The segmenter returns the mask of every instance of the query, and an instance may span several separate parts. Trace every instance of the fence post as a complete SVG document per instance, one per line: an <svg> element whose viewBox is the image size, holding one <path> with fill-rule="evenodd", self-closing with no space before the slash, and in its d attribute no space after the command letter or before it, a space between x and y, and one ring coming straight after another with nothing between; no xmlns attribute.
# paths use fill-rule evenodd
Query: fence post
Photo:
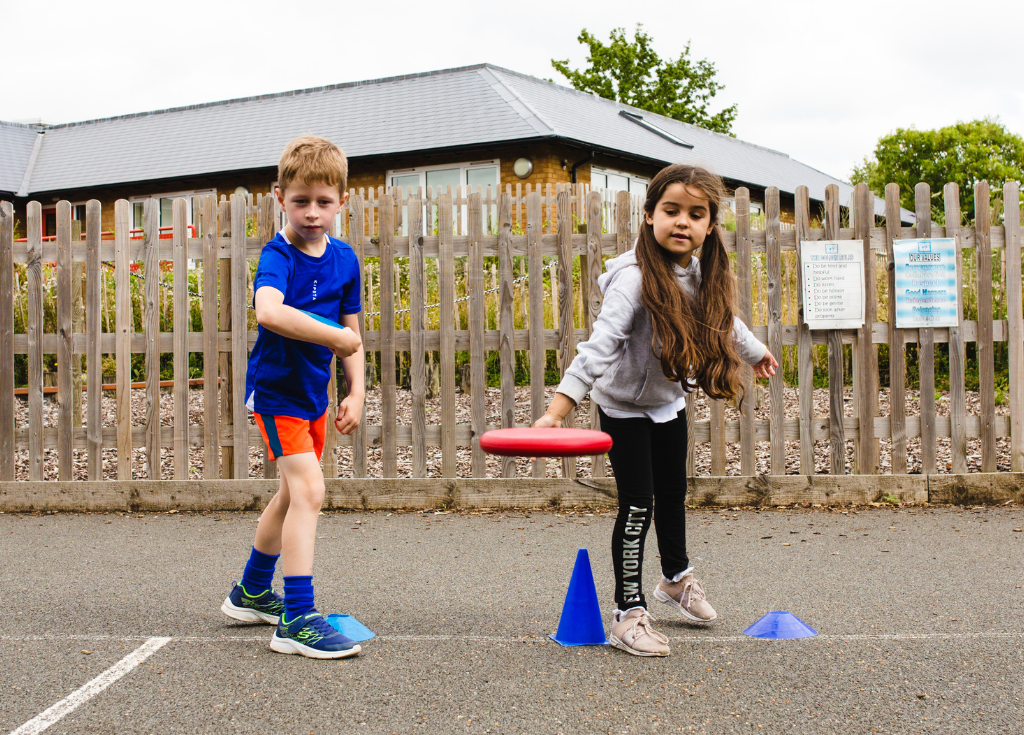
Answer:
<svg viewBox="0 0 1024 735"><path fill-rule="evenodd" d="M131 206L127 200L120 199L115 202L115 277L116 379L116 400L115 421L117 432L117 480L132 480L131 389L131 336L133 325L133 318L130 288L130 235L129 214Z"/></svg>
<svg viewBox="0 0 1024 735"><path fill-rule="evenodd" d="M28 346L28 398L29 420L29 479L35 481L43 480L43 396L42 387L43 333L41 209L40 203L32 201L27 204L27 267L28 313L27 338Z"/></svg>
<svg viewBox="0 0 1024 735"><path fill-rule="evenodd" d="M515 336L513 278L514 264L511 247L512 215L512 196L507 190L498 193L498 252L500 285L499 308L499 342L501 385L501 428L510 428L515 426ZM511 457L503 457L501 461L501 476L506 478L515 476L515 459Z"/></svg>
<svg viewBox="0 0 1024 735"><path fill-rule="evenodd" d="M772 475L786 475L784 429L784 372L782 368L782 338L781 249L780 196L778 187L768 187L765 194L766 214L766 252L768 279L767 290L768 312L768 347L780 364L780 368L769 379L770 471Z"/></svg>
<svg viewBox="0 0 1024 735"><path fill-rule="evenodd" d="M14 259L13 254L14 240L13 233L14 217L12 203L3 200L0 204L0 481L13 481L15 476L15 443L14 350Z"/></svg>
<svg viewBox="0 0 1024 735"><path fill-rule="evenodd" d="M56 280L57 302L57 342L58 382L57 403L58 407L57 428L58 440L57 445L58 479L64 481L72 480L73 418L73 377L72 372L73 344L72 265L71 240L71 208L69 202L63 200L57 203L56 215L57 233L57 276Z"/></svg>
<svg viewBox="0 0 1024 735"><path fill-rule="evenodd" d="M480 437L485 430L486 408L486 371L484 345L484 322L486 315L483 277L483 216L481 196L479 192L468 193L468 229L469 241L467 267L467 288L469 295L470 369L472 450L471 458L472 476L477 477L486 477L486 456L479 446Z"/></svg>
<svg viewBox="0 0 1024 735"><path fill-rule="evenodd" d="M804 309L803 294L804 274L801 262L802 242L810 238L809 192L807 186L797 186L795 193L795 211L797 318L798 350L798 375L800 455L800 474L805 475L815 475L813 429L814 410L813 395L813 339L809 328L804 319Z"/></svg>
<svg viewBox="0 0 1024 735"><path fill-rule="evenodd" d="M227 427L233 424L232 381L233 370L230 338L232 318L232 303L231 299L232 285L230 248L227 258L220 258L218 271L219 283L219 331L228 333L228 349L219 353L218 359L219 379L219 404L218 439L226 438ZM231 238L231 205L223 194L221 199L217 204L217 237ZM222 479L234 478L234 446L221 446L220 459Z"/></svg>
<svg viewBox="0 0 1024 735"><path fill-rule="evenodd" d="M382 473L385 478L397 477L396 397L395 304L394 273L394 189L381 196L378 213L380 268L380 320L381 384L382 423L381 428L382 458Z"/></svg>
<svg viewBox="0 0 1024 735"><path fill-rule="evenodd" d="M948 348L949 356L950 414L951 459L953 474L962 474L967 472L966 401L965 380L966 366L966 347L964 330L963 291L963 261L959 193L958 185L950 183L944 187L944 201L946 212L946 236L954 239L958 301L957 299L957 326L949 328Z"/></svg>
<svg viewBox="0 0 1024 735"><path fill-rule="evenodd" d="M736 264L738 295L738 308L740 317L749 328L753 325L752 285L751 278L751 250L752 246L749 213L749 190L745 187L738 187L735 193L736 238L737 258ZM752 370L748 365L741 368L741 381L743 396L739 406L740 416L740 475L745 476L752 476L756 473L755 452L755 425L756 385L754 381Z"/></svg>
<svg viewBox="0 0 1024 735"><path fill-rule="evenodd" d="M546 353L544 335L544 268L541 242L542 228L542 202L539 190L531 192L528 187L526 202L527 225L526 230L528 256L529 328L531 404L531 423L539 419L546 412L545 385ZM544 478L546 473L546 462L542 457L533 461L532 474L534 478Z"/></svg>
<svg viewBox="0 0 1024 735"><path fill-rule="evenodd" d="M71 229L72 277L72 318L73 334L84 334L85 307L84 300L84 262L74 260L74 252L82 250L82 231L83 221L73 219L70 224ZM82 403L83 395L81 351L78 347L77 338L72 338L72 378L73 382L71 402L72 410L72 424L75 429L81 429L83 425Z"/></svg>
<svg viewBox="0 0 1024 735"><path fill-rule="evenodd" d="M455 306L455 286L453 240L453 204L450 186L447 191L438 195L439 261L438 265L439 279L440 322L441 409L442 476L448 478L456 476L455 411L455 337L454 328Z"/></svg>
<svg viewBox="0 0 1024 735"><path fill-rule="evenodd" d="M904 332L896 327L896 300L894 240L901 239L900 189L898 184L890 183L885 188L888 289L888 333L890 376L890 425L891 447L891 471L893 475L907 473L907 447L905 405L905 383L906 377Z"/></svg>
<svg viewBox="0 0 1024 735"><path fill-rule="evenodd" d="M828 330L829 410L830 452L830 472L834 475L845 475L845 455L846 447L844 417L844 372L842 334L840 330L833 329ZM840 235L840 210L838 185L832 184L825 188L825 216L824 227L826 240L837 240Z"/></svg>
<svg viewBox="0 0 1024 735"><path fill-rule="evenodd" d="M102 214L100 202L94 199L86 203L86 295L85 328L87 336L87 388L89 397L87 419L88 480L95 481L102 479L102 330L102 305L100 250L102 232Z"/></svg>
<svg viewBox="0 0 1024 735"><path fill-rule="evenodd" d="M182 198L175 198L172 205L173 239L173 357L174 372L173 399L174 408L173 415L173 461L174 479L179 480L189 479L189 455L190 451L189 430L189 350L188 337L190 317L190 307L188 263L187 201Z"/></svg>
<svg viewBox="0 0 1024 735"><path fill-rule="evenodd" d="M922 474L933 474L936 468L935 461L935 443L934 348L934 329L922 327L919 331L918 352L920 423L922 470ZM931 193L928 184L921 182L915 186L916 233L918 238L931 238ZM949 217L951 200L949 196L957 197L957 191L947 186L947 224L951 221ZM957 200L954 224L956 238L959 242L959 205Z"/></svg>
<svg viewBox="0 0 1024 735"><path fill-rule="evenodd" d="M975 184L975 237L978 281L977 308L978 313L977 358L979 373L980 410L980 429L982 456L981 470L988 473L996 471L995 396L993 342L993 322L994 318L992 288L992 258L990 228L990 193L988 181L982 181Z"/></svg>
<svg viewBox="0 0 1024 735"><path fill-rule="evenodd" d="M1010 429L1010 457L1011 471L1017 472L1024 471L1024 314L1022 310L1022 288L1019 183L1007 181L1004 185L1004 224L1006 256L1006 291L1007 297Z"/></svg>
<svg viewBox="0 0 1024 735"><path fill-rule="evenodd" d="M861 183L855 187L854 196L857 203L855 214L855 238L863 241L865 317L864 326L859 330L857 355L860 366L860 391L858 396L859 438L858 473L863 474L877 474L879 466L879 443L874 430L874 419L878 412L878 352L872 338L874 325L877 320L877 290L875 253L871 245L871 229L874 223L874 197L867 184Z"/></svg>
<svg viewBox="0 0 1024 735"><path fill-rule="evenodd" d="M559 374L563 376L575 356L575 342L574 321L572 229L570 193L569 187L563 187L557 196L556 213L557 220L558 266L558 298L560 322L557 326L559 330L559 347L560 355ZM563 477L576 478L576 465L575 458L563 458L562 463ZM563 426L575 427L575 411L573 408L563 420Z"/></svg>
<svg viewBox="0 0 1024 735"><path fill-rule="evenodd" d="M598 284L598 280L603 271L602 246L601 240L602 230L602 200L600 191L592 190L587 194L587 273L580 276L588 285L588 298L585 307L587 334L592 334L594 324L599 316L603 302L603 295ZM592 456L591 477L605 477L605 454ZM596 404L591 400L590 413L591 429L600 430L599 412Z"/></svg>
<svg viewBox="0 0 1024 735"><path fill-rule="evenodd" d="M216 196L210 195L202 198L201 209L201 228L203 247L203 342L204 408L204 479L216 479L220 477L220 458L218 448L218 350L219 323L218 316L218 225Z"/></svg>
<svg viewBox="0 0 1024 735"><path fill-rule="evenodd" d="M426 477L426 440L424 342L425 270L423 247L423 200L418 189L410 198L408 204L409 268L410 344L410 374L412 413L412 477L417 478Z"/></svg>
<svg viewBox="0 0 1024 735"><path fill-rule="evenodd" d="M159 351L160 323L159 297L160 292L159 243L159 201L150 197L144 204L144 225L143 254L145 278L143 287L144 293L142 324L145 340L145 425L147 477L151 480L161 479L160 404L160 355Z"/></svg>
<svg viewBox="0 0 1024 735"><path fill-rule="evenodd" d="M356 315L361 338L365 341L366 326L365 307L366 282L365 277L364 242L365 205L363 195L351 194L348 201L349 225L349 243L353 249L359 265L360 293L360 312ZM364 403L361 420L352 437L352 474L354 478L362 478L366 476L366 447L365 443L366 433L365 420L366 412Z"/></svg>
<svg viewBox="0 0 1024 735"><path fill-rule="evenodd" d="M247 202L244 196L232 195L230 202L231 240L231 259L232 265L230 277L231 305L231 347L233 379L230 384L232 410L234 479L246 479L249 475L248 416L245 401L245 375L248 356L248 340L247 317L249 267L246 250Z"/></svg>

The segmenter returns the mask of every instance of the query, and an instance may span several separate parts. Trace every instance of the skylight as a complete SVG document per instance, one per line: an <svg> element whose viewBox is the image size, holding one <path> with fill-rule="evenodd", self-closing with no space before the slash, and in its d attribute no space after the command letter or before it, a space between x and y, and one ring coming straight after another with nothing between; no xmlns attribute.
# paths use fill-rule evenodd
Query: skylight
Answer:
<svg viewBox="0 0 1024 735"><path fill-rule="evenodd" d="M645 119L641 115L629 112L625 110L620 110L619 115L656 134L680 146L690 149L695 147L675 135L666 131L649 121Z"/></svg>

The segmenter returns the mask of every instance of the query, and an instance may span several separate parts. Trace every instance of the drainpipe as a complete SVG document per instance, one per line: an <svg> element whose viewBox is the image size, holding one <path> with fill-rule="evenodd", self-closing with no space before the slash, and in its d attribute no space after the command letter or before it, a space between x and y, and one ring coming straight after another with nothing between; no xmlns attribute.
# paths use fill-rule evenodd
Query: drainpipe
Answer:
<svg viewBox="0 0 1024 735"><path fill-rule="evenodd" d="M571 183L577 183L577 172L579 167L595 159L596 157L596 151L592 150L589 156L579 161L572 166L571 171Z"/></svg>

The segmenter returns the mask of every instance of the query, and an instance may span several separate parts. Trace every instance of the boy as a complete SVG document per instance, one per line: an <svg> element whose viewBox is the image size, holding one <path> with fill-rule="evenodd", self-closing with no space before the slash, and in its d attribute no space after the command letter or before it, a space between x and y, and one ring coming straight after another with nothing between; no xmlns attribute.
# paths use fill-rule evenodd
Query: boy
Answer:
<svg viewBox="0 0 1024 735"><path fill-rule="evenodd" d="M231 618L247 622L264 622L277 626L270 645L274 651L330 660L358 654L361 647L335 630L314 607L312 568L316 526L325 488L319 462L324 442L331 360L335 355L340 359L350 391L340 404L333 424L341 434L352 434L361 419L364 397L364 358L356 317L362 306L358 259L348 245L327 235L347 198L347 161L341 150L323 138L304 136L289 143L279 160L277 196L289 224L263 247L254 283L254 304L259 327L257 340L249 358L246 380L247 407L252 411L280 475L279 489L260 517L251 554L240 583L236 583L220 609ZM284 599L270 588L278 555L283 557ZM341 329L320 322L308 313L336 322L340 314Z"/></svg>

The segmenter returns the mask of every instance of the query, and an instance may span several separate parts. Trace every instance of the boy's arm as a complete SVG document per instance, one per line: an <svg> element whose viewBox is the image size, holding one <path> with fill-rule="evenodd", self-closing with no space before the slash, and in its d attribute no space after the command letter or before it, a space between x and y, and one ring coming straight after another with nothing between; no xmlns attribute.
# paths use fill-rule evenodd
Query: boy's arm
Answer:
<svg viewBox="0 0 1024 735"><path fill-rule="evenodd" d="M340 358L345 358L361 350L361 341L357 332L350 328L341 329L327 325L293 307L284 304L284 294L279 290L270 286L262 286L256 291L254 302L258 323L265 328L284 337L318 344L329 348ZM343 327L350 327L346 323Z"/></svg>
<svg viewBox="0 0 1024 735"><path fill-rule="evenodd" d="M348 356L340 359L349 389L348 395L339 404L335 425L339 432L343 434L351 434L358 426L361 420L363 404L365 397L365 353L361 347ZM352 331L355 335L359 336L358 314L350 314L341 316L341 324Z"/></svg>

